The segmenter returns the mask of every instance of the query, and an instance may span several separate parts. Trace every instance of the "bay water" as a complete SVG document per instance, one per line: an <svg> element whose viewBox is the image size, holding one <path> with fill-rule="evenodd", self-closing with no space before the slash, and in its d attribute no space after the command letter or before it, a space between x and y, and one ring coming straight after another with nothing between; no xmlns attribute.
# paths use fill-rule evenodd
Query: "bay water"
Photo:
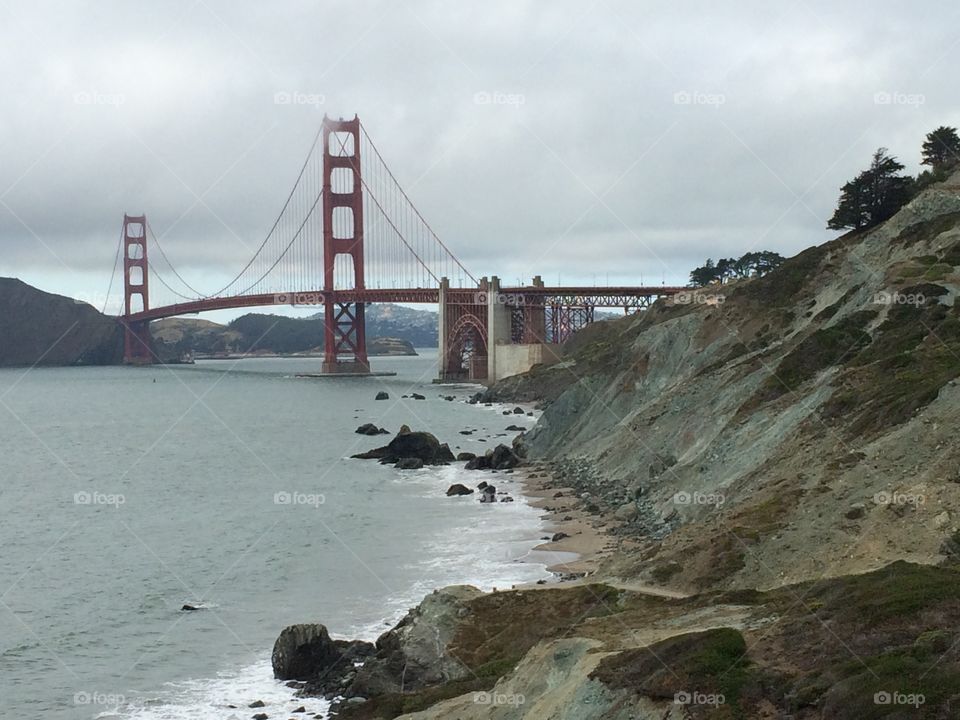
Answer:
<svg viewBox="0 0 960 720"><path fill-rule="evenodd" d="M419 357L374 358L374 370L396 372L394 377L313 379L296 375L319 370L315 359L255 359L199 362L195 367L0 369L0 718L172 720L250 717L249 703L262 699L268 715L280 717L301 705L318 714L326 708L322 700L301 701L272 677L269 655L275 638L286 624L324 622L335 637L374 639L434 588L464 582L488 589L550 578L544 564L557 559L531 550L545 533L539 512L522 500L518 481L505 474L493 475L499 487L511 491L517 502L482 505L474 497L446 498L445 489L456 481L473 486L485 476L463 470L462 463L407 472L348 456L386 443L402 424L432 432L457 450L479 452L511 439L507 424L532 425L535 419L465 402L476 386L435 386L436 351L425 350ZM374 438L355 434L355 427L368 421L392 433ZM375 401L379 390L389 392L390 400ZM416 391L427 400L402 399Z"/></svg>

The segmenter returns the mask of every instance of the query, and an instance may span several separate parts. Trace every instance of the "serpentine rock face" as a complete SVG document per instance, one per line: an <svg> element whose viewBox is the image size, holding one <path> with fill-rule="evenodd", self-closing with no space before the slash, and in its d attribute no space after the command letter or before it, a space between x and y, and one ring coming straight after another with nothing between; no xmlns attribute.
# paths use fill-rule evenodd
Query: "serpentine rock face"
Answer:
<svg viewBox="0 0 960 720"><path fill-rule="evenodd" d="M372 697L389 693L407 692L437 684L470 677L470 671L461 661L448 652L448 647L454 636L458 625L469 612L467 602L482 595L481 591L471 586L450 586L430 594L396 626L377 640L377 655L358 670L356 678L349 689L347 696Z"/></svg>
<svg viewBox="0 0 960 720"><path fill-rule="evenodd" d="M645 312L617 321L595 323L573 337L561 363L510 379L494 394L540 392L548 404L536 428L524 436L531 457L565 461L555 468L558 485L590 496L589 512L620 515L616 534L659 545L655 562L620 555L609 571L658 584L668 575L671 586L694 590L712 587L770 587L835 574L863 572L899 559L930 563L941 562L944 538L960 527L960 448L954 440L960 407L960 173L926 190L885 223L805 250L763 277L689 290L686 299L663 299Z"/></svg>

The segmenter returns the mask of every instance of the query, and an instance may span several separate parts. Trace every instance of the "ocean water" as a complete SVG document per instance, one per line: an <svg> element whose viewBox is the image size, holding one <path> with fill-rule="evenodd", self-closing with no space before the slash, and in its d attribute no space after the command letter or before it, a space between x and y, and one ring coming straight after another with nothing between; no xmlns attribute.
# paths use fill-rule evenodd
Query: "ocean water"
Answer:
<svg viewBox="0 0 960 720"><path fill-rule="evenodd" d="M541 554L530 552L544 532L539 512L522 501L483 506L474 498L445 498L444 491L453 482L477 483L481 476L451 466L404 472L347 456L384 443L390 436L364 437L352 431L365 421L396 431L402 423L432 432L455 448L479 452L511 436L497 437L509 423L532 424L533 418L501 415L501 409L464 404L476 387L435 387L436 355L427 350L421 357L374 359L374 369L398 372L394 378L297 379L298 372L316 372L319 360L267 359L204 362L190 367L1 370L0 379L0 717L164 719L248 718L248 704L261 699L272 718L301 705L320 713L324 702L295 700L291 691L273 679L268 655L282 627L297 622L324 622L335 636L374 639L434 587L457 583L504 587L548 577ZM497 485L519 492L519 482L501 473ZM426 401L400 399L412 391L427 395ZM185 602L205 606L198 612L180 611ZM390 401L374 401L378 390L390 392ZM457 402L442 401L440 394L456 394Z"/></svg>

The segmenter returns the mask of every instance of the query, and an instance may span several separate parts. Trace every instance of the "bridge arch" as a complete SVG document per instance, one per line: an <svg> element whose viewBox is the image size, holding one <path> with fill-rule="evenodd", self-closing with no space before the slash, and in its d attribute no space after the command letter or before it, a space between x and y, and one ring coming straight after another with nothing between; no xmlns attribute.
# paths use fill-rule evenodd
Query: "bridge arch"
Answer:
<svg viewBox="0 0 960 720"><path fill-rule="evenodd" d="M459 317L450 328L447 356L443 360L446 378L462 377L463 379L478 380L487 378L488 340L486 322L475 314L467 312Z"/></svg>

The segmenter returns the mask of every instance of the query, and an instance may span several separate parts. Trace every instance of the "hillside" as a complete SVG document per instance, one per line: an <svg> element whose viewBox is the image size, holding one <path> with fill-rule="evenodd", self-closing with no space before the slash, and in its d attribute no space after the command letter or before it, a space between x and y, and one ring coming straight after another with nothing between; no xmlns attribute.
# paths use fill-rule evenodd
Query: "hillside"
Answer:
<svg viewBox="0 0 960 720"><path fill-rule="evenodd" d="M306 318L291 318L272 314L250 313L238 318L226 326L195 318L173 318L154 322L151 327L154 338L162 352L174 356L189 351L201 356L247 353L294 354L323 351L323 315L316 315ZM437 313L407 308L389 304L367 306L366 329L370 355L415 354L414 347L435 347L437 343Z"/></svg>
<svg viewBox="0 0 960 720"><path fill-rule="evenodd" d="M618 514L621 550L607 570L622 577L689 590L723 587L765 588L878 568L898 559L939 564L960 551L952 536L960 526L960 451L952 436L960 418L960 305L955 303L960 281L960 174L920 195L884 225L806 250L764 278L695 291L722 295L719 304L659 302L647 313L587 329L568 346L565 363L502 383L491 397L543 397L549 405L528 443L532 456L561 459L563 481L590 495L591 510Z"/></svg>
<svg viewBox="0 0 960 720"><path fill-rule="evenodd" d="M661 301L635 317L591 325L566 344L562 363L502 381L480 401L540 400L545 413L522 441L529 462L524 469L553 519L577 535L596 533L610 541L588 561L556 568L591 572L588 581L483 594L454 587L433 594L377 641L375 658L351 678L340 716L348 719L459 720L663 720L677 718L833 720L958 717L960 690L960 449L953 437L960 415L960 188L960 174L925 191L885 224L806 250L763 278L698 289L710 302ZM441 681L409 669L446 667ZM562 532L550 544L563 550Z"/></svg>
<svg viewBox="0 0 960 720"><path fill-rule="evenodd" d="M43 292L16 279L0 277L0 366L61 365L100 365L118 363L122 358L122 333L114 320L103 315L91 306L68 298Z"/></svg>

